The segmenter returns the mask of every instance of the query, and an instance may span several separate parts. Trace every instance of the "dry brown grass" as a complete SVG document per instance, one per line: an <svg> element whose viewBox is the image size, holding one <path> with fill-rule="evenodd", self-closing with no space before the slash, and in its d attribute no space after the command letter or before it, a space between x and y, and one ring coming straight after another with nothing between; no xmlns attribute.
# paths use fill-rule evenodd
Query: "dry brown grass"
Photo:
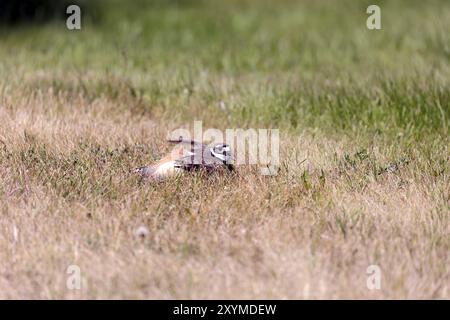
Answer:
<svg viewBox="0 0 450 320"><path fill-rule="evenodd" d="M395 146L375 139L367 143L365 152L355 142L359 137L334 137L306 132L302 134L284 133L282 145L282 167L278 176L263 177L253 168L241 167L235 176L187 176L160 184L144 183L129 173L130 169L158 158L168 147L163 141L169 130L179 125L160 115L135 115L130 111L118 111L118 103L105 98L92 99L41 89L25 95L18 88L4 91L0 113L0 298L326 298L449 298L450 233L449 208L448 149L440 149L427 156L411 147L406 161L399 161L399 170L393 173L382 171L390 162L405 156ZM381 290L369 291L366 286L366 268L374 263L382 269ZM73 264L81 266L82 288L74 291L66 289L67 267ZM148 227L149 235L143 239L136 237L135 230L140 226Z"/></svg>

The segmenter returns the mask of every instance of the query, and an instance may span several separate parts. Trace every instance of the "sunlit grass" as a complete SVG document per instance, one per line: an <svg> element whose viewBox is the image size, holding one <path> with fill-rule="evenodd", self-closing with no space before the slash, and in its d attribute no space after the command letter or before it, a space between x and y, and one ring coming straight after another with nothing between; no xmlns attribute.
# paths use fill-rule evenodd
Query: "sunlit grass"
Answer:
<svg viewBox="0 0 450 320"><path fill-rule="evenodd" d="M82 31L68 31L63 20L37 26L23 25L0 30L0 297L12 298L448 298L450 187L449 183L450 65L450 5L445 1L381 1L383 30L370 32L365 26L367 1L200 1L99 1L99 16L86 18ZM256 167L239 167L235 175L188 175L157 184L142 181L130 173L132 168L152 162L169 150L163 139L175 128L192 126L194 120L202 120L204 128L279 128L281 133L281 164L278 176L262 177ZM66 290L66 267L78 263L83 273L83 288L79 293ZM382 291L368 291L365 270L370 264L379 264L383 272ZM142 225L149 232L143 237L134 236Z"/></svg>

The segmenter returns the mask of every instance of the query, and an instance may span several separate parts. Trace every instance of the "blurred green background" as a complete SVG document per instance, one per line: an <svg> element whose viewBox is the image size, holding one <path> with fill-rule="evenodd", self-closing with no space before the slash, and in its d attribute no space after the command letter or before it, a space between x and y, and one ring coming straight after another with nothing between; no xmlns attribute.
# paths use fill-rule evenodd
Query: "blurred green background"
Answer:
<svg viewBox="0 0 450 320"><path fill-rule="evenodd" d="M366 29L367 7L374 1L300 1L234 0L222 1L166 0L144 1L78 1L82 9L82 31L69 31L65 24L66 13L61 14L61 1L39 1L54 9L37 17L3 18L0 34L0 88L18 88L27 94L50 88L55 92L86 96L90 101L102 96L116 101L118 110L131 108L136 114L183 123L200 118L211 126L228 127L278 127L288 131L308 130L336 134L352 135L357 134L416 140L447 139L449 131L450 101L450 0L417 1L411 0L377 1L381 9L382 30Z"/></svg>

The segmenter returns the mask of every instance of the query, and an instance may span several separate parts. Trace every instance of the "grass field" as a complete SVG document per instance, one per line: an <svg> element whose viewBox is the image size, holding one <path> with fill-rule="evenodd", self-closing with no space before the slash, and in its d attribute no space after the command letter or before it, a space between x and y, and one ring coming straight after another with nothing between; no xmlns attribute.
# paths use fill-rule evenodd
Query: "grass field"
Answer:
<svg viewBox="0 0 450 320"><path fill-rule="evenodd" d="M377 1L382 13L382 30L366 29L366 8L372 1L181 1L104 1L98 3L98 15L85 17L80 31L67 31L64 21L0 29L0 298L135 298L144 299L187 298L296 298L394 298L450 298L450 140L450 1ZM189 175L157 184L144 182L129 172L132 168L152 162L170 149L164 140L174 128L191 128L194 120L202 120L205 128L279 128L281 135L281 169L277 176L263 176L252 166L239 167L236 175L210 176ZM378 265L381 271L381 290L369 290L366 284L369 265ZM81 290L67 289L68 265L80 266ZM140 226L149 229L145 238L135 236Z"/></svg>

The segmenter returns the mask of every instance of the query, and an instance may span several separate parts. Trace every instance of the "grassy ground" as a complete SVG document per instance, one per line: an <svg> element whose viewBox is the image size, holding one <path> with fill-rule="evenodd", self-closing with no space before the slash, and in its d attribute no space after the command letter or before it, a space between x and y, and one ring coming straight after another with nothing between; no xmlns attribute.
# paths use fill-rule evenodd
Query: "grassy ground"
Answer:
<svg viewBox="0 0 450 320"><path fill-rule="evenodd" d="M125 6L118 1L99 3L100 16L83 20L82 31L67 31L64 21L40 26L20 26L0 32L0 298L450 298L450 188L449 177L450 61L450 4L446 1L380 1L383 30L370 32L366 27L368 1L180 1L137 1ZM253 167L240 167L236 176L186 176L157 185L141 181L128 170L157 159L170 148L163 141L172 129L192 126L194 120L202 120L205 128L279 128L281 132L281 172L275 177L263 177ZM82 278L81 291L66 288L68 265L79 265ZM381 289L371 291L366 287L368 265L381 267ZM135 236L135 230L142 225L150 231L144 239Z"/></svg>

